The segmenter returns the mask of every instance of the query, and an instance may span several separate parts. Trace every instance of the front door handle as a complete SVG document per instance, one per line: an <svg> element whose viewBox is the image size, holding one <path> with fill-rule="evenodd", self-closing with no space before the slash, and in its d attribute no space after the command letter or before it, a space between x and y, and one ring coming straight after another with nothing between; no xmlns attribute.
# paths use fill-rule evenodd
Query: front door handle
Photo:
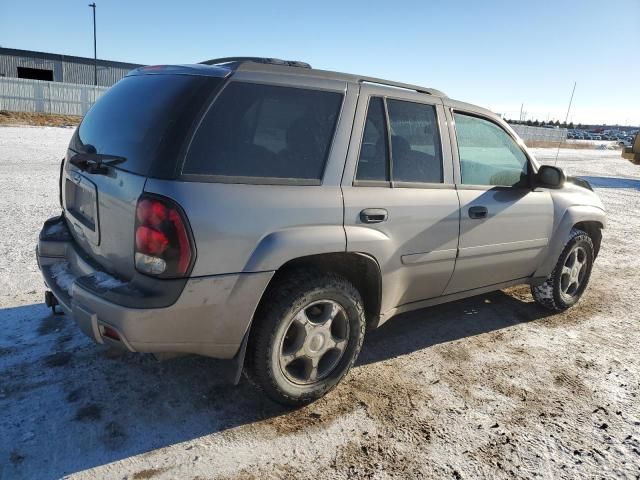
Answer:
<svg viewBox="0 0 640 480"><path fill-rule="evenodd" d="M368 208L360 212L360 220L364 223L380 223L386 221L388 217L388 213L387 210L380 208Z"/></svg>
<svg viewBox="0 0 640 480"><path fill-rule="evenodd" d="M488 214L488 210L486 207L482 206L473 206L469 208L468 213L470 218L473 219L481 219L486 218Z"/></svg>

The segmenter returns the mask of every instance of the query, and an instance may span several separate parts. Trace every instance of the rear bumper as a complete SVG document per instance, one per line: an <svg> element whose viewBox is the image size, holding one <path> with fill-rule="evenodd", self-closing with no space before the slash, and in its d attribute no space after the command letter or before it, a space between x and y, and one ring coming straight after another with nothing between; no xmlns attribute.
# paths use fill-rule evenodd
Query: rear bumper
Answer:
<svg viewBox="0 0 640 480"><path fill-rule="evenodd" d="M197 354L224 359L232 358L239 349L258 302L274 272L247 273L211 276L188 279L181 293L170 306L134 309L129 305L134 295L146 295L127 284L110 276L86 260L67 231L64 219L59 217L45 222L36 252L38 263L47 286L53 293L65 313L73 318L84 333L98 343L109 344L137 352L160 353L164 352ZM105 326L117 332L119 340L105 336ZM127 297L126 301L116 303L113 299Z"/></svg>

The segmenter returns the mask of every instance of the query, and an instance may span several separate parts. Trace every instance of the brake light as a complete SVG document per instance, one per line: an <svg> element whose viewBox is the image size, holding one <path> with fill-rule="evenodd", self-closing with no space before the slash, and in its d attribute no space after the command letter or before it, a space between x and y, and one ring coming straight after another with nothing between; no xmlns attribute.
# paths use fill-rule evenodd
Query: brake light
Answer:
<svg viewBox="0 0 640 480"><path fill-rule="evenodd" d="M135 241L135 261L136 269L142 273L165 277L178 277L188 274L195 253L190 235L186 218L179 206L169 199L153 195L144 195L139 200L136 208Z"/></svg>
<svg viewBox="0 0 640 480"><path fill-rule="evenodd" d="M169 244L169 241L167 237L164 233L145 226L139 226L136 231L136 244L137 250L144 254L161 255L167 248Z"/></svg>

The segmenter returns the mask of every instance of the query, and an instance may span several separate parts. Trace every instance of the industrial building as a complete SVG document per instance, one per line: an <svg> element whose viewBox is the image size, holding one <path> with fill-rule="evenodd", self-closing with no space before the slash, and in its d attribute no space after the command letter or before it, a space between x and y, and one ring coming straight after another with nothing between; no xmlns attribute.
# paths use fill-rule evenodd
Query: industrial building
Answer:
<svg viewBox="0 0 640 480"><path fill-rule="evenodd" d="M87 85L94 85L94 58L89 58L0 47L0 78L18 78ZM97 59L97 86L110 87L130 71L143 65Z"/></svg>

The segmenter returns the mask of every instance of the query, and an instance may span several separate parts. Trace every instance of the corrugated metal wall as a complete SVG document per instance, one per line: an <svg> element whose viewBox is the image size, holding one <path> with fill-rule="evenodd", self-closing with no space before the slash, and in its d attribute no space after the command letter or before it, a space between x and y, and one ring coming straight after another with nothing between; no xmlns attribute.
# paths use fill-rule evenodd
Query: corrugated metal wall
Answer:
<svg viewBox="0 0 640 480"><path fill-rule="evenodd" d="M566 140L568 130L564 128L549 128L520 125L510 125L513 129L525 142L533 140L536 141L542 141L557 142Z"/></svg>
<svg viewBox="0 0 640 480"><path fill-rule="evenodd" d="M86 61L74 60L74 57L68 57L60 56L60 59L50 58L38 58L37 55L31 56L24 55L20 56L0 53L0 78L18 78L18 67L22 67L52 70L54 81L59 82L94 85L94 66L90 59ZM99 59L97 69L99 86L111 86L127 74L134 66L121 66L101 64Z"/></svg>
<svg viewBox="0 0 640 480"><path fill-rule="evenodd" d="M30 112L51 113L83 116L100 95L109 88L74 84L12 78L0 78L0 110L5 110L23 112Z"/></svg>

